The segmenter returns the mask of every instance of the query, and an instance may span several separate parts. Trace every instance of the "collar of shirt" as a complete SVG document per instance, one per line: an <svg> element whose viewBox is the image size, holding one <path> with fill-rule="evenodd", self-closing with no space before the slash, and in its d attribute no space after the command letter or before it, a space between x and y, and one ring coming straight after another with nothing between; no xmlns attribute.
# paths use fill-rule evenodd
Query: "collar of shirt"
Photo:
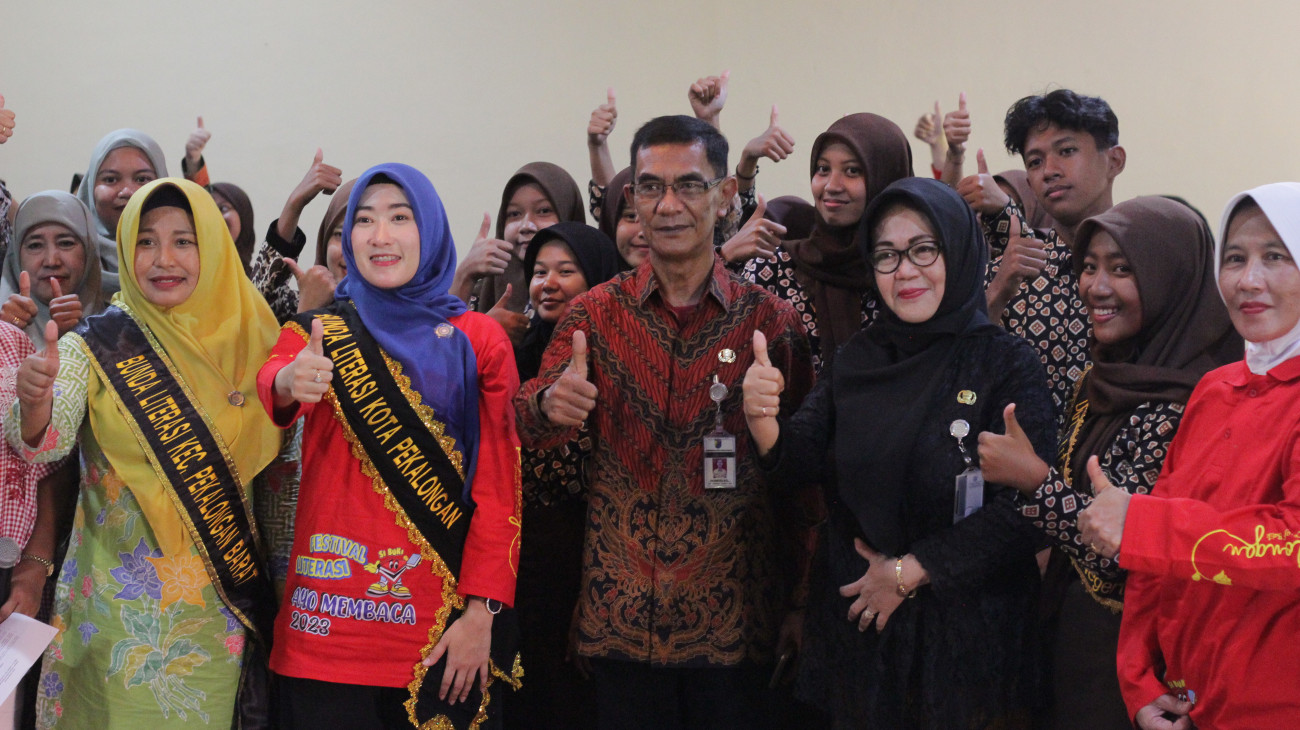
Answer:
<svg viewBox="0 0 1300 730"><path fill-rule="evenodd" d="M706 285L705 294L700 303L711 296L725 311L729 310L736 294L729 285L732 276L720 257L714 256L712 272ZM653 293L661 306L668 306L659 292L660 287L658 279L652 266L647 262L637 268L632 280L633 288L637 298L638 305L644 307Z"/></svg>
<svg viewBox="0 0 1300 730"><path fill-rule="evenodd" d="M1256 376L1251 373L1244 360L1236 364L1234 370L1227 374L1225 382L1234 387L1244 387L1257 377L1261 377L1280 382L1289 382L1300 379L1300 355L1289 359L1271 369L1264 376Z"/></svg>

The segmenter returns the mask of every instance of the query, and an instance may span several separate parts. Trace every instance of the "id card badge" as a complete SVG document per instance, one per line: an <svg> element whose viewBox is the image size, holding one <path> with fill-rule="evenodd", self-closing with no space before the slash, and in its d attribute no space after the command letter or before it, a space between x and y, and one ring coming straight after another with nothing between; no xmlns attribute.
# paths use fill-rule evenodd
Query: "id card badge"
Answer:
<svg viewBox="0 0 1300 730"><path fill-rule="evenodd" d="M964 439L971 431L968 421L957 419L950 424L949 433L956 440L959 451L967 468L955 477L954 508L953 520L954 524L973 513L983 505L984 487L984 480L981 469L975 467L969 451L965 448Z"/></svg>
<svg viewBox="0 0 1300 730"><path fill-rule="evenodd" d="M735 437L724 431L716 431L705 437L703 450L704 484L705 489L735 489L737 485L736 474L736 460Z"/></svg>
<svg viewBox="0 0 1300 730"><path fill-rule="evenodd" d="M968 468L955 477L954 512L953 520L954 524L976 511L983 505L984 489L984 480L981 469L976 468Z"/></svg>

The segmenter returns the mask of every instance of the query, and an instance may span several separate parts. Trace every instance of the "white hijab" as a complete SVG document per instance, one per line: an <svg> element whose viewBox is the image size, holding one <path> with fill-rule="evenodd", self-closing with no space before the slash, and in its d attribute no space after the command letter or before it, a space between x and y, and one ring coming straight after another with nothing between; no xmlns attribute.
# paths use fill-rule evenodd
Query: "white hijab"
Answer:
<svg viewBox="0 0 1300 730"><path fill-rule="evenodd" d="M1215 274L1217 283L1221 266L1223 249L1231 217L1237 206L1243 199L1250 198L1258 205L1285 245L1293 260L1300 262L1300 182L1280 182L1265 185L1237 194L1228 203L1223 213L1219 235L1215 248ZM1289 332L1275 339L1262 342L1246 342L1246 363L1251 372L1258 375L1265 374L1274 367L1300 353L1300 321Z"/></svg>

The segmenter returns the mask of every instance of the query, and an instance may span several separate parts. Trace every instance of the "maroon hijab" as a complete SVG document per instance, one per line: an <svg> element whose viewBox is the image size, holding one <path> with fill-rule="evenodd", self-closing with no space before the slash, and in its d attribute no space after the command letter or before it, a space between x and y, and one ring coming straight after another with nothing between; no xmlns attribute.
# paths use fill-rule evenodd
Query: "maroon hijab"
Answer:
<svg viewBox="0 0 1300 730"><path fill-rule="evenodd" d="M1085 467L1088 457L1103 452L1129 420L1133 409L1146 402L1186 403L1197 382L1207 371L1240 359L1244 344L1232 325L1215 283L1214 242L1210 228L1198 214L1184 204L1158 196L1144 196L1121 203L1081 224L1074 242L1073 259L1076 274L1082 271L1090 240L1102 230L1111 236L1129 261L1137 281L1143 316L1141 331L1129 341L1113 345L1092 344L1093 363L1079 395L1087 399L1088 411L1074 438L1076 444L1070 457L1072 485L1077 491L1088 491L1090 483Z"/></svg>
<svg viewBox="0 0 1300 730"><path fill-rule="evenodd" d="M794 260L796 276L813 301L823 357L828 360L838 345L844 343L862 327L862 295L874 285L872 271L855 244L858 221L843 227L830 226L817 214L810 237L788 242L785 246ZM896 124L880 116L869 113L857 113L840 118L814 141L811 154L810 177L816 170L817 161L825 147L836 142L845 144L863 164L865 169L867 206L882 191L895 181L912 176L912 153L907 137Z"/></svg>
<svg viewBox="0 0 1300 730"><path fill-rule="evenodd" d="M508 181L504 189L496 220L495 236L499 239L504 239L505 215L511 199L519 188L528 184L537 185L554 205L559 221L584 223L586 219L581 192L575 180L559 166L548 162L534 162L521 167ZM488 312L505 292L507 285L514 285L506 308L522 313L528 300L528 278L522 260L524 251L518 256L512 258L503 274L481 280L475 291L477 297L475 311Z"/></svg>

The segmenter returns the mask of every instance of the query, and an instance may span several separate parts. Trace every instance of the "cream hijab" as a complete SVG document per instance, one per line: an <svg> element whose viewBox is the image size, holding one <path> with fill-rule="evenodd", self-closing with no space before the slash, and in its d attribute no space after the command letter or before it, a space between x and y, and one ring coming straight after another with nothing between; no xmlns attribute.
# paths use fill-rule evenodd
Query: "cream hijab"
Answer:
<svg viewBox="0 0 1300 730"><path fill-rule="evenodd" d="M1282 240L1293 260L1300 262L1300 182L1280 182L1265 185L1237 194L1227 204L1222 218L1219 237L1215 247L1215 274L1217 283L1228 228L1235 209L1242 200L1249 198L1258 205ZM1300 321L1293 329L1280 337L1265 342L1246 342L1246 363L1251 372L1258 375L1264 374L1277 365L1300 353Z"/></svg>
<svg viewBox="0 0 1300 730"><path fill-rule="evenodd" d="M112 132L102 138L93 151L87 171L77 190L77 196L88 208L95 225L100 258L103 269L102 285L106 296L110 296L119 290L118 270L119 266L116 239L116 230L110 228L99 218L94 201L93 192L99 169L112 151L122 147L134 147L140 149L151 162L157 178L168 177L164 154L158 144L149 136L139 130L124 128Z"/></svg>
<svg viewBox="0 0 1300 730"><path fill-rule="evenodd" d="M14 236L5 257L0 284L0 303L20 290L19 281L22 241L33 228L50 223L56 223L68 228L81 243L85 251L85 267L81 282L63 294L77 293L81 302L83 318L97 313L104 308L104 298L101 292L101 265L91 213L80 200L63 191L51 190L31 195L19 206L14 228ZM44 328L50 319L49 305L33 298L38 308L37 316L25 327L25 332L38 351L45 349Z"/></svg>

